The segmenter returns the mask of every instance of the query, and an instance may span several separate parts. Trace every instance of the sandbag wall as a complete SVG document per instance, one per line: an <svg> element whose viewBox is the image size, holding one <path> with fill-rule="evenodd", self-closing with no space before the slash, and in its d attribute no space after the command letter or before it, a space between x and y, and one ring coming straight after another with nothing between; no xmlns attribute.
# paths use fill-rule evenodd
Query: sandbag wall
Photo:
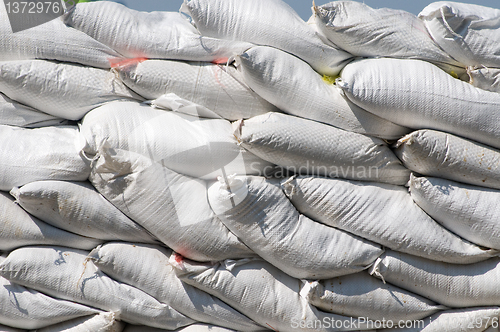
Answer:
<svg viewBox="0 0 500 332"><path fill-rule="evenodd" d="M417 16L392 9L374 9L355 1L338 1L314 7L311 19L306 23L281 0L185 0L179 12L138 12L109 1L76 4L62 18L13 34L4 8L0 6L0 252L0 331L259 331L499 331L500 299L500 210L500 90L498 80L500 69L500 10L452 2L433 2Z"/></svg>

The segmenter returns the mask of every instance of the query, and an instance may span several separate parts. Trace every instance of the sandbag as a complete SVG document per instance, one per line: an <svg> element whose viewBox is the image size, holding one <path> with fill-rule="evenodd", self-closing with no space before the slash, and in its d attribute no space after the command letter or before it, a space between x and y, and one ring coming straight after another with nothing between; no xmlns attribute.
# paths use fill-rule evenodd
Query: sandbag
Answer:
<svg viewBox="0 0 500 332"><path fill-rule="evenodd" d="M65 25L61 18L57 18L38 26L13 33L9 21L5 6L0 6L0 34L2 37L0 41L0 61L39 59L55 60L60 61L78 63L89 66L101 68L110 68L110 61L115 61L121 56L111 49L82 32Z"/></svg>
<svg viewBox="0 0 500 332"><path fill-rule="evenodd" d="M291 277L263 260L257 259L249 259L219 262L214 265L189 261L177 254L173 254L170 261L176 268L176 273L183 281L219 298L263 326L276 331L293 331L297 329L314 332L359 330L367 326L363 324L359 324L356 319L321 311L308 303L306 299L300 296L301 284L300 280Z"/></svg>
<svg viewBox="0 0 500 332"><path fill-rule="evenodd" d="M438 46L434 42L427 31L424 23L414 15L405 11L386 8L374 9L363 3L352 1L334 1L324 5L313 7L313 15L312 19L320 31L326 38L339 47L356 56L363 57L386 57L423 60L435 63L442 63L460 67L460 63L453 59Z"/></svg>
<svg viewBox="0 0 500 332"><path fill-rule="evenodd" d="M68 25L83 32L126 57L133 58L171 59L178 60L207 61L224 62L235 53L241 52L253 45L249 43L221 40L200 35L198 31L178 12L142 12L130 9L121 4L110 1L101 1L93 3L79 3L68 11L64 16L64 22Z"/></svg>
<svg viewBox="0 0 500 332"><path fill-rule="evenodd" d="M207 193L207 185L204 181L175 173L163 165L141 155L121 150L108 149L101 151L94 163L90 179L98 191L125 214L150 232L167 246L187 257L201 261L216 261L228 258L241 258L256 255L227 229L212 211L208 202Z"/></svg>
<svg viewBox="0 0 500 332"><path fill-rule="evenodd" d="M337 75L343 66L351 59L351 55L330 43L326 43L316 33L314 29L309 26L284 2L280 0L256 0L249 2L234 0L184 0L181 11L190 17L195 27L205 36L236 41L246 41L254 44L273 47L294 55L306 62L318 72L327 75ZM276 15L280 16L280 24L276 24Z"/></svg>
<svg viewBox="0 0 500 332"><path fill-rule="evenodd" d="M132 241L148 243L159 243L154 237L143 228L130 219L103 197L88 183L84 182L80 183L64 181L37 181L25 185L20 188L14 188L11 192L20 206L32 215L53 226L77 234L107 241L113 240Z"/></svg>
<svg viewBox="0 0 500 332"><path fill-rule="evenodd" d="M97 267L115 280L132 285L156 298L161 302L169 305L185 315L197 321L226 327L241 331L261 331L263 328L218 299L192 286L185 284L178 279L169 261L172 251L169 249L157 246L128 243L109 242L93 250L89 256Z"/></svg>
<svg viewBox="0 0 500 332"><path fill-rule="evenodd" d="M31 245L62 245L74 248L89 250L103 242L99 240L65 231L45 223L30 215L17 205L12 198L6 192L0 192L0 250L9 251L19 247Z"/></svg>
<svg viewBox="0 0 500 332"><path fill-rule="evenodd" d="M395 250L438 261L460 264L466 264L481 261L496 255L499 251L483 249L464 240L447 230L430 217L417 205L413 201L406 188L392 185L366 182L301 176L282 181L282 186L287 196L298 211L322 223L348 232Z"/></svg>
<svg viewBox="0 0 500 332"><path fill-rule="evenodd" d="M238 139L240 145L252 153L265 160L282 167L282 175L287 171L299 174L319 175L335 178L342 178L382 182L403 185L407 183L410 171L402 165L384 141L355 133L342 130L313 121L278 113L269 113L236 123L235 135ZM279 176L278 171L274 173Z"/></svg>
<svg viewBox="0 0 500 332"><path fill-rule="evenodd" d="M388 326L395 324L400 321L415 320L421 319L446 308L445 306L437 305L431 301L394 286L384 283L380 280L369 275L366 271L321 281L307 282L301 292L311 304L324 311L355 317L362 317L368 320L384 322Z"/></svg>
<svg viewBox="0 0 500 332"><path fill-rule="evenodd" d="M79 120L89 111L107 102L118 100L142 100L142 98L131 91L109 70L87 67L75 64L63 63L41 60L21 60L15 61L0 62L0 91L14 100L48 114L70 120Z"/></svg>
<svg viewBox="0 0 500 332"><path fill-rule="evenodd" d="M168 329L173 329L193 323L194 321L186 317L167 305L159 302L152 297L136 288L113 280L97 269L92 262L86 259L89 252L61 247L37 246L39 247L24 247L12 251L0 265L0 275L14 283L35 289L51 296L83 304L106 311L120 313L120 319L124 322Z"/></svg>
<svg viewBox="0 0 500 332"><path fill-rule="evenodd" d="M481 306L497 305L500 300L500 289L498 285L500 270L500 258L493 258L479 263L462 265L439 262L390 250L386 251L369 269L369 273L380 278L384 281L430 299L436 302L450 307L463 308Z"/></svg>
<svg viewBox="0 0 500 332"><path fill-rule="evenodd" d="M494 332L498 332L498 324L500 307L478 307L473 308L449 310L437 313L425 319L416 321L414 323L405 325L407 322L402 322L401 326L396 331L411 332ZM381 329L377 332L389 332L394 331L394 329Z"/></svg>
<svg viewBox="0 0 500 332"><path fill-rule="evenodd" d="M2 310L0 313L0 323L14 328L27 329L38 329L78 317L94 314L99 312L99 310L79 304L51 297L39 292L11 282L0 276L0 302L2 305ZM0 331L18 331L14 330L5 329L0 325Z"/></svg>
<svg viewBox="0 0 500 332"><path fill-rule="evenodd" d="M122 81L132 90L147 99L155 99L167 93L174 93L178 96L204 106L224 118L230 120L237 120L243 118L247 118L271 111L278 111L277 108L263 99L248 87L235 67L199 62L189 62L158 60L149 60L116 68Z"/></svg>
<svg viewBox="0 0 500 332"><path fill-rule="evenodd" d="M79 153L80 149L79 144L80 140L78 127L74 126L64 126L29 129L0 125L0 173L0 190L9 191L14 187L21 186L27 183L40 180L55 180L84 181L89 177L90 167Z"/></svg>
<svg viewBox="0 0 500 332"><path fill-rule="evenodd" d="M67 124L68 121L36 110L30 107L23 105L12 100L0 92L0 125L19 126L17 127L33 128L49 126L63 125Z"/></svg>
<svg viewBox="0 0 500 332"><path fill-rule="evenodd" d="M500 190L488 189L475 186L462 184L456 182L438 178L426 177L416 177L412 176L410 183L410 191L412 199L428 214L438 222L449 230L465 239L482 246L489 248L500 249L500 213L497 207L500 200Z"/></svg>
<svg viewBox="0 0 500 332"><path fill-rule="evenodd" d="M288 53L269 47L259 46L250 49L236 57L236 64L249 87L265 99L276 106L285 113L331 125L346 130L388 139L396 139L407 133L407 129L369 113L345 99L337 88L331 84L331 78L324 79L306 63Z"/></svg>
<svg viewBox="0 0 500 332"><path fill-rule="evenodd" d="M406 167L420 174L447 179L464 183L497 189L500 189L500 151L489 146L456 136L448 133L431 130L418 130L402 138L396 143L394 151Z"/></svg>
<svg viewBox="0 0 500 332"><path fill-rule="evenodd" d="M115 102L100 107L88 113L82 121L81 132L86 144L83 150L91 159L105 142L114 148L140 153L178 173L194 177L213 180L224 174L241 174L262 175L271 164L259 158L238 146L230 122L223 119L208 119L176 112L160 110L134 102Z"/></svg>
<svg viewBox="0 0 500 332"><path fill-rule="evenodd" d="M382 58L380 59L366 59L353 62L346 66L341 73L341 79L337 79L337 85L341 87L348 98L354 103L370 112L400 125L415 129L433 129L447 132L484 143L500 149L500 94L479 89L465 82L455 79L434 65L425 61ZM408 77L403 80L395 80L394 77Z"/></svg>
<svg viewBox="0 0 500 332"><path fill-rule="evenodd" d="M296 278L325 279L360 271L367 268L383 252L380 246L343 231L320 224L298 213L279 187L279 180L267 180L261 177L230 177L211 184L208 190L208 199L213 210L226 226L240 239L259 256L291 276ZM342 248L349 248L348 252Z"/></svg>
<svg viewBox="0 0 500 332"><path fill-rule="evenodd" d="M470 77L470 84L481 89L494 92L500 93L500 68L473 67L468 67L468 74Z"/></svg>
<svg viewBox="0 0 500 332"><path fill-rule="evenodd" d="M118 320L119 313L107 312L97 314L90 316L74 319L38 330L35 332L122 332L126 324Z"/></svg>
<svg viewBox="0 0 500 332"><path fill-rule="evenodd" d="M446 1L441 1L432 3L423 9L418 16L424 23L433 40L445 51L451 56L466 66L483 66L500 67L500 9L497 9L471 4Z"/></svg>

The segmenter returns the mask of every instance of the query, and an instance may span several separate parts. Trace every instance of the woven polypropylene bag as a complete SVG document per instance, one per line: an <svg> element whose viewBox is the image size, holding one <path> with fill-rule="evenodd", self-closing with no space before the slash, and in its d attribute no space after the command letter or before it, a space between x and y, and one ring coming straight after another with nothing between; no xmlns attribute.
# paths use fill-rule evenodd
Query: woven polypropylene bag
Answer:
<svg viewBox="0 0 500 332"><path fill-rule="evenodd" d="M331 125L346 130L387 139L396 139L407 133L408 129L376 116L357 106L343 97L340 90L332 84L332 77L323 77L313 70L307 63L292 55L271 47L258 46L254 47L239 55L236 59L236 64L241 71L246 83L263 98L276 106L285 113Z"/></svg>
<svg viewBox="0 0 500 332"><path fill-rule="evenodd" d="M329 43L328 45L318 36L313 28L309 26L284 2L280 0L255 0L249 2L234 0L185 0L181 10L191 17L193 23L202 34L211 37L237 41L244 41L259 45L270 46L294 55L311 65L314 69L322 74L331 75L336 75L345 64L352 56ZM280 16L280 24L276 24L275 14Z"/></svg>
<svg viewBox="0 0 500 332"><path fill-rule="evenodd" d="M173 93L180 97L201 105L228 120L238 120L242 118L247 118L271 111L278 111L278 109L258 95L248 87L235 67L199 62L189 62L158 60L149 60L133 65L129 65L117 68L121 79L127 86L140 95L147 99L155 99L167 93Z"/></svg>
<svg viewBox="0 0 500 332"><path fill-rule="evenodd" d="M82 183L65 181L37 181L12 190L11 193L21 207L32 215L49 224L69 232L107 241L114 240L131 241L149 243L158 243L157 239L144 229L126 216L101 195L87 182Z"/></svg>
<svg viewBox="0 0 500 332"><path fill-rule="evenodd" d="M465 239L484 247L491 248L500 249L500 226L498 222L500 215L497 208L500 197L500 190L488 189L438 178L426 177L413 177L410 181L410 190L412 198L423 210L446 228Z"/></svg>
<svg viewBox="0 0 500 332"><path fill-rule="evenodd" d="M368 267L383 251L380 246L345 232L316 222L300 214L293 206L282 191L277 180L267 180L262 177L229 177L211 185L208 191L209 202L213 210L227 227L247 245L260 256L289 275L298 278L325 279L360 271Z"/></svg>
<svg viewBox="0 0 500 332"><path fill-rule="evenodd" d="M88 332L92 331L99 332L122 332L125 326L125 323L118 320L120 314L112 312L104 312L90 316L78 318L50 326L42 329L38 329L37 332Z"/></svg>
<svg viewBox="0 0 500 332"><path fill-rule="evenodd" d="M159 302L149 295L131 286L115 281L100 271L87 259L88 251L76 250L63 247L35 246L20 248L10 252L6 259L0 264L0 275L14 283L35 289L51 296L87 305L96 308L107 311L120 313L120 320L134 324L139 324L172 330L176 328L194 323L194 321L181 314L169 306Z"/></svg>
<svg viewBox="0 0 500 332"><path fill-rule="evenodd" d="M438 261L465 264L484 260L497 254L497 250L486 250L466 241L444 228L431 218L417 205L413 201L406 188L392 185L366 182L314 177L297 177L282 182L283 189L294 205L300 212L327 225L341 229L392 249Z"/></svg>
<svg viewBox="0 0 500 332"><path fill-rule="evenodd" d="M281 175L287 171L299 174L305 174L381 182L403 185L407 183L410 171L403 166L384 141L363 135L343 130L317 122L279 113L268 113L235 123L236 128L235 134L241 146L263 159L281 167ZM278 169L274 173L279 176Z"/></svg>
<svg viewBox="0 0 500 332"><path fill-rule="evenodd" d="M470 77L470 83L474 86L485 90L500 93L500 68L473 67L468 69L468 74Z"/></svg>
<svg viewBox="0 0 500 332"><path fill-rule="evenodd" d="M42 60L23 60L17 61L0 62L0 91L12 99L48 114L70 120L79 120L89 111L108 102L119 100L143 100L140 96L134 93L121 82L114 73L108 70L67 63L60 63Z"/></svg>
<svg viewBox="0 0 500 332"><path fill-rule="evenodd" d="M500 259L496 258L473 264L452 264L435 261L389 250L386 251L369 270L370 273L393 285L400 287L449 307L462 308L493 305L497 305L500 300L500 290L498 286L500 271Z"/></svg>
<svg viewBox="0 0 500 332"><path fill-rule="evenodd" d="M249 43L221 40L200 35L198 31L178 12L142 12L130 9L121 4L109 1L80 3L67 12L64 17L64 22L68 25L82 31L98 41L108 46L125 57L133 58L168 59L199 61L209 61L224 62L235 53L241 52L253 45Z"/></svg>
<svg viewBox="0 0 500 332"><path fill-rule="evenodd" d="M500 151L485 145L447 133L433 130L420 130L407 135L402 138L396 143L394 151L406 167L418 173L429 176L438 177L469 184L491 188L500 189Z"/></svg>
<svg viewBox="0 0 500 332"><path fill-rule="evenodd" d="M259 331L263 329L250 319L218 299L194 287L180 281L169 261L172 251L166 248L157 246L118 242L110 242L96 248L89 255L96 266L106 274L118 281L133 285L154 297L163 303L167 304L187 316L197 321L222 326L240 331Z"/></svg>

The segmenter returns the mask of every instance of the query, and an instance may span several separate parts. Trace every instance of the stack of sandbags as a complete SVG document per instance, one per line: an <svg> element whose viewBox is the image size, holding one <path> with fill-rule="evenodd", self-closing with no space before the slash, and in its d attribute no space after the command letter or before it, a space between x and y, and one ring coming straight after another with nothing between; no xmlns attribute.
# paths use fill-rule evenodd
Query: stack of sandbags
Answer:
<svg viewBox="0 0 500 332"><path fill-rule="evenodd" d="M450 2L437 2L426 7L418 17L403 11L372 8L354 1L336 1L313 8L313 17L306 23L281 0L185 0L179 12L138 12L113 2L80 3L70 8L62 17L25 31L12 33L7 23L0 24L0 129L0 239L0 331L98 331L103 332L222 331L498 331L500 309L499 278L500 228L495 204L500 198L500 98L497 75L500 10ZM7 13L2 6L0 16L8 23Z"/></svg>

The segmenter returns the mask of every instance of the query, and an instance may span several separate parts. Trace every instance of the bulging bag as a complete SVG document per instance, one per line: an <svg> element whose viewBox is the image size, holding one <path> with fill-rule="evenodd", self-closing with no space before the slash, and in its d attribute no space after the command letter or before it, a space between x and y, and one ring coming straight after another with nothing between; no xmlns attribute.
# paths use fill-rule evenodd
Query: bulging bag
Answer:
<svg viewBox="0 0 500 332"><path fill-rule="evenodd" d="M66 63L60 63L42 60L24 60L18 61L0 62L0 91L12 99L48 114L70 120L79 120L92 109L111 101L120 100L142 100L142 98L130 90L118 79L114 73L108 70Z"/></svg>
<svg viewBox="0 0 500 332"><path fill-rule="evenodd" d="M282 175L287 172L312 175L380 182L402 185L408 183L410 171L403 166L384 141L363 135L343 130L317 122L279 113L268 113L235 123L235 134L241 146L261 158L281 167L281 173L278 168L275 172L276 176Z"/></svg>
<svg viewBox="0 0 500 332"><path fill-rule="evenodd" d="M436 45L427 31L424 23L414 15L404 11L386 8L374 9L363 3L352 1L334 1L324 5L313 7L313 15L311 19L326 38L339 47L356 56L363 57L386 57L423 60L435 63L443 63L457 66L461 64L452 58Z"/></svg>
<svg viewBox="0 0 500 332"><path fill-rule="evenodd" d="M285 113L312 120L350 131L388 139L396 139L409 132L409 130L370 113L352 103L342 96L340 90L331 83L332 77L323 77L313 70L307 63L292 55L274 48L262 46L258 46L250 49L236 57L236 64L249 87L265 99L276 106Z"/></svg>
<svg viewBox="0 0 500 332"><path fill-rule="evenodd" d="M164 244L187 257L200 261L216 261L228 258L239 258L256 256L255 254L227 229L212 211L208 202L207 193L207 184L202 180L178 174L163 165L137 153L103 147L94 162L90 179L98 191L126 215L150 232Z"/></svg>
<svg viewBox="0 0 500 332"><path fill-rule="evenodd" d="M460 264L465 264L481 261L496 255L499 251L483 249L464 240L443 227L430 217L417 205L413 201L406 188L392 185L366 182L303 176L282 181L282 186L285 192L297 210L313 219L330 226L335 227L395 250L438 261Z"/></svg>
<svg viewBox="0 0 500 332"><path fill-rule="evenodd" d="M424 175L442 178L478 186L500 189L500 151L483 144L454 135L443 132L431 130L419 130L405 136L396 143L394 151L399 158L408 169Z"/></svg>
<svg viewBox="0 0 500 332"><path fill-rule="evenodd" d="M466 66L483 66L500 68L500 9L491 8L478 5L447 1L441 1L432 3L423 9L418 16L422 20L433 39L439 46L451 56Z"/></svg>
<svg viewBox="0 0 500 332"><path fill-rule="evenodd" d="M201 105L217 114L221 117L230 120L237 120L254 116L271 111L279 111L276 107L259 96L248 87L235 67L209 63L197 62L188 62L161 60L148 60L134 64L117 67L121 80L132 90L147 99L156 99L167 93L173 93L179 97Z"/></svg>
<svg viewBox="0 0 500 332"><path fill-rule="evenodd" d="M488 189L438 178L426 177L418 177L412 176L410 183L410 191L412 198L424 211L449 230L467 240L487 248L500 249L500 226L498 222L500 215L497 208L500 197L500 190Z"/></svg>
<svg viewBox="0 0 500 332"><path fill-rule="evenodd" d="M122 332L126 324L118 320L117 321L119 314L112 312L105 312L85 317L78 318L50 326L42 329L38 329L37 332L82 332L86 331L107 332Z"/></svg>
<svg viewBox="0 0 500 332"><path fill-rule="evenodd" d="M124 56L130 58L172 59L177 60L226 62L228 58L251 47L251 43L222 40L203 36L178 12L142 12L130 9L121 4L110 1L100 2L79 3L67 12L64 17L64 22L68 25L81 31Z"/></svg>
<svg viewBox="0 0 500 332"><path fill-rule="evenodd" d="M0 275L14 283L40 291L50 296L76 302L106 311L119 313L122 321L133 324L139 324L172 330L195 322L169 306L159 302L149 295L131 286L115 281L100 271L87 259L88 251L76 250L63 247L37 246L35 247L23 247L9 253L7 257L0 265Z"/></svg>
<svg viewBox="0 0 500 332"><path fill-rule="evenodd" d="M383 251L380 246L345 232L316 222L298 213L282 191L277 180L267 180L262 177L230 177L211 184L208 193L208 198L212 209L227 227L258 255L267 261L291 276L296 278L325 279L360 271L367 268ZM341 248L349 248L348 252Z"/></svg>
<svg viewBox="0 0 500 332"><path fill-rule="evenodd" d="M500 290L498 286L500 271L500 258L493 258L479 263L462 265L439 262L389 250L384 253L369 270L370 274L379 277L384 281L422 296L449 307L462 308L482 306L497 305L500 297Z"/></svg>
<svg viewBox="0 0 500 332"><path fill-rule="evenodd" d="M235 41L244 41L259 45L274 47L302 59L321 74L330 75L337 75L346 62L350 60L352 56L346 52L341 50L330 43L326 44L316 33L314 29L309 26L284 2L280 0L254 0L250 2L234 0L184 0L181 10L192 19L193 25L205 36ZM280 16L280 24L276 24L276 15Z"/></svg>
<svg viewBox="0 0 500 332"><path fill-rule="evenodd" d="M41 180L58 180L81 181L87 180L90 173L90 168L84 157L80 153L80 139L78 127L74 126L64 126L29 129L0 125L0 161L0 190L7 191L30 182Z"/></svg>
<svg viewBox="0 0 500 332"><path fill-rule="evenodd" d="M341 87L349 99L354 103L370 112L400 125L415 129L431 129L443 131L471 139L500 149L500 94L476 88L469 84L454 78L432 64L424 61L381 58L359 60L346 65L341 74L341 79L337 80L337 85ZM399 80L394 77L404 77L408 79Z"/></svg>

